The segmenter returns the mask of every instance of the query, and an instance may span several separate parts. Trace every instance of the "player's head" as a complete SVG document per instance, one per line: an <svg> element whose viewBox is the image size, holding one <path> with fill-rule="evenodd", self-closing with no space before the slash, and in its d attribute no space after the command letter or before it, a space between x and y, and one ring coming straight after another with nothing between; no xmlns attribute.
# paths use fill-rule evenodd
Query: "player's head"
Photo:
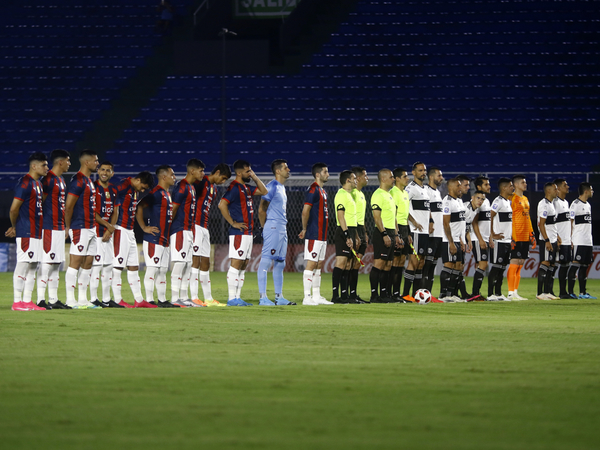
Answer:
<svg viewBox="0 0 600 450"><path fill-rule="evenodd" d="M98 172L98 176L100 180L102 183L106 183L111 179L114 174L114 165L109 161L104 161L99 165Z"/></svg>
<svg viewBox="0 0 600 450"><path fill-rule="evenodd" d="M54 168L54 166L61 167L62 173L68 170L71 164L70 155L66 150L62 149L56 149L51 152L50 158L50 162Z"/></svg>
<svg viewBox="0 0 600 450"><path fill-rule="evenodd" d="M340 173L339 180L341 185L346 188L346 187L355 188L356 186L356 175L350 170L345 170Z"/></svg>
<svg viewBox="0 0 600 450"><path fill-rule="evenodd" d="M251 166L249 162L244 160L238 160L233 163L233 168L236 174L236 177L240 177L244 183L248 183L251 179Z"/></svg>
<svg viewBox="0 0 600 450"><path fill-rule="evenodd" d="M553 200L557 195L557 185L552 182L548 182L544 184L544 193L545 197L551 200Z"/></svg>
<svg viewBox="0 0 600 450"><path fill-rule="evenodd" d="M97 172L99 164L97 153L93 150L89 149L85 149L80 152L79 158L81 169L88 170L93 173Z"/></svg>
<svg viewBox="0 0 600 450"><path fill-rule="evenodd" d="M193 177L194 181L200 181L204 177L204 173L205 165L202 161L196 158L191 158L186 164L187 176Z"/></svg>
<svg viewBox="0 0 600 450"><path fill-rule="evenodd" d="M314 164L311 169L311 172L313 176L316 180L320 180L323 183L327 182L327 181L329 177L328 166L324 163L319 162Z"/></svg>
<svg viewBox="0 0 600 450"><path fill-rule="evenodd" d="M482 191L488 195L491 191L491 186L488 177L482 175L475 178L474 184L476 189Z"/></svg>
<svg viewBox="0 0 600 450"><path fill-rule="evenodd" d="M553 183L557 186L557 190L558 196L564 199L569 192L569 186L565 178L557 178L553 180Z"/></svg>
<svg viewBox="0 0 600 450"><path fill-rule="evenodd" d="M500 195L506 198L506 196L512 194L514 191L513 183L512 183L511 179L505 177L501 177L498 181L498 186L500 193Z"/></svg>
<svg viewBox="0 0 600 450"><path fill-rule="evenodd" d="M459 178L453 178L449 180L448 179L447 184L448 194L453 197L458 198L456 197L460 196L461 190L461 184L460 180L457 179Z"/></svg>
<svg viewBox="0 0 600 450"><path fill-rule="evenodd" d="M389 191L394 185L395 179L393 173L390 169L381 169L378 173L378 179L380 187L381 188Z"/></svg>
<svg viewBox="0 0 600 450"><path fill-rule="evenodd" d="M516 191L517 190L521 191L525 191L527 190L527 186L526 177L523 175L517 174L519 175L514 175L512 178L512 183Z"/></svg>
<svg viewBox="0 0 600 450"><path fill-rule="evenodd" d="M288 166L287 161L283 159L275 159L271 164L271 170L273 175L283 177L281 178L286 179L290 177L290 170Z"/></svg>
<svg viewBox="0 0 600 450"><path fill-rule="evenodd" d="M579 185L578 192L580 197L584 197L591 198L593 197L593 188L590 183L586 182L584 182Z"/></svg>
<svg viewBox="0 0 600 450"><path fill-rule="evenodd" d="M435 166L431 167L430 167L427 173L428 175L429 185L432 187L437 189L441 185L444 180L443 174L440 168Z"/></svg>
<svg viewBox="0 0 600 450"><path fill-rule="evenodd" d="M367 185L369 180L368 175L365 168L360 166L355 166L350 169L356 176L357 178L357 189L361 189Z"/></svg>
<svg viewBox="0 0 600 450"><path fill-rule="evenodd" d="M421 162L422 161L418 161L413 164L412 168L412 172L414 179L419 181L421 183L425 181L427 169L425 163Z"/></svg>
<svg viewBox="0 0 600 450"><path fill-rule="evenodd" d="M224 163L221 163L215 166L211 172L211 176L217 179L213 182L218 185L222 184L226 181L231 177L231 171L230 166Z"/></svg>
<svg viewBox="0 0 600 450"><path fill-rule="evenodd" d="M47 175L49 169L48 167L48 163L46 155L40 152L36 152L29 156L28 160L29 170L30 173L37 176L37 178L42 177Z"/></svg>
<svg viewBox="0 0 600 450"><path fill-rule="evenodd" d="M472 196L472 203L475 208L480 208L483 203L484 202L486 193L485 192L480 190L476 190Z"/></svg>
<svg viewBox="0 0 600 450"><path fill-rule="evenodd" d="M455 178L460 182L461 188L460 190L462 195L467 194L470 188L470 183L471 179L468 176L464 175L459 175Z"/></svg>
<svg viewBox="0 0 600 450"><path fill-rule="evenodd" d="M402 167L398 167L393 170L393 174L395 179L395 183L398 188L404 189L409 183L410 182L407 171L403 168Z"/></svg>
<svg viewBox="0 0 600 450"><path fill-rule="evenodd" d="M142 171L133 178L132 179L131 183L135 190L139 192L143 192L150 188L154 185L154 179L152 174L148 171Z"/></svg>
<svg viewBox="0 0 600 450"><path fill-rule="evenodd" d="M159 184L164 187L170 187L174 185L176 181L176 177L173 170L171 166L167 165L161 165L156 169L155 173L158 180Z"/></svg>

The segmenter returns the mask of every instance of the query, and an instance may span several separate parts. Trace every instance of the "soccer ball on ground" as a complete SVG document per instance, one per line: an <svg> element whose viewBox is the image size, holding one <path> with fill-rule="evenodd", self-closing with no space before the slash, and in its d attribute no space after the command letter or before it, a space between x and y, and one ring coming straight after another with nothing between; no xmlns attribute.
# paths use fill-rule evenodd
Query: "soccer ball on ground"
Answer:
<svg viewBox="0 0 600 450"><path fill-rule="evenodd" d="M414 294L415 303L422 304L426 304L430 302L432 297L432 296L429 290L425 289L420 289Z"/></svg>

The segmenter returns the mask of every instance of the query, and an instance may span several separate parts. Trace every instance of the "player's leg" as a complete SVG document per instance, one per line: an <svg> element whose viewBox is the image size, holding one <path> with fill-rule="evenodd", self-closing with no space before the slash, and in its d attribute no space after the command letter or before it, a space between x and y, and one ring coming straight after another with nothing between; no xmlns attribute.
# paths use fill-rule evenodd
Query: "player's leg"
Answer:
<svg viewBox="0 0 600 450"><path fill-rule="evenodd" d="M481 288L485 275L488 263L488 255L489 251L487 247L482 249L479 242L477 239L472 242L473 256L475 260L476 265L476 269L473 277L472 296L471 298L477 300L482 300L481 295Z"/></svg>
<svg viewBox="0 0 600 450"><path fill-rule="evenodd" d="M558 260L559 266L558 270L559 290L559 297L562 299L566 299L571 298L567 291L567 280L570 262L573 260L572 256L571 245L560 245L558 253Z"/></svg>
<svg viewBox="0 0 600 450"><path fill-rule="evenodd" d="M303 299L303 305L318 305L318 299L312 297L313 282L318 263L318 253L315 245L317 241L313 240L305 239L304 250L304 254L305 268L303 272L303 290L304 294Z"/></svg>
<svg viewBox="0 0 600 450"><path fill-rule="evenodd" d="M286 262L288 243L287 232L285 230L279 233L276 251L274 254L275 258L273 261L273 279L275 295L275 302L278 306L295 305L297 304L288 300L283 296L283 291L284 271Z"/></svg>
<svg viewBox="0 0 600 450"><path fill-rule="evenodd" d="M382 234L376 230L373 234L372 238L373 248L373 264L369 275L370 287L371 291L370 298L370 303L387 303L390 299L384 298L380 295L383 273L388 259L382 256L387 254Z"/></svg>
<svg viewBox="0 0 600 450"><path fill-rule="evenodd" d="M586 288L588 271L589 267L593 262L593 246L580 246L582 258L581 259L581 265L578 272L579 289L580 293L578 298L583 299L596 299L592 295L588 293Z"/></svg>
<svg viewBox="0 0 600 450"><path fill-rule="evenodd" d="M134 306L129 304L123 300L122 293L122 273L126 266L129 243L124 229L117 226L113 236L113 251L114 255L113 264L111 284L115 302L120 305L126 308L133 308Z"/></svg>
<svg viewBox="0 0 600 450"><path fill-rule="evenodd" d="M252 251L252 236L229 235L229 256L231 264L227 274L228 294L228 300L227 304L230 306L248 306L252 304L245 302L240 297L243 284L245 270Z"/></svg>
<svg viewBox="0 0 600 450"><path fill-rule="evenodd" d="M264 306L275 306L275 303L268 298L267 293L267 280L269 271L273 265L276 249L278 242L278 231L269 227L265 227L263 230L263 244L261 254L261 258L257 272L257 277L259 293L259 305Z"/></svg>

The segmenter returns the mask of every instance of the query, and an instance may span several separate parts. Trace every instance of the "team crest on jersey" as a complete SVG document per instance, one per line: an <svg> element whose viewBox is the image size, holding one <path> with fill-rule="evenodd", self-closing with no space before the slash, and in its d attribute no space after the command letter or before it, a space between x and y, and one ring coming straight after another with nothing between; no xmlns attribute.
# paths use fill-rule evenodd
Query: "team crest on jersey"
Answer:
<svg viewBox="0 0 600 450"><path fill-rule="evenodd" d="M79 252L82 252L84 250L84 246L82 245L78 245L77 248Z"/></svg>
<svg viewBox="0 0 600 450"><path fill-rule="evenodd" d="M107 190L105 193L106 198L109 199L110 199L110 194Z"/></svg>
<svg viewBox="0 0 600 450"><path fill-rule="evenodd" d="M32 257L33 259L34 253L33 251L29 251L28 253L28 257L31 259Z"/></svg>
<svg viewBox="0 0 600 450"><path fill-rule="evenodd" d="M193 248L194 252L197 252L199 250L199 246L194 246Z"/></svg>
<svg viewBox="0 0 600 450"><path fill-rule="evenodd" d="M312 252L311 254L312 258L316 258L317 257L317 253L316 252Z"/></svg>
<svg viewBox="0 0 600 450"><path fill-rule="evenodd" d="M158 264L160 260L158 257L154 257L153 260L155 264Z"/></svg>
<svg viewBox="0 0 600 450"><path fill-rule="evenodd" d="M123 257L119 257L118 260L119 264L122 264L123 262Z"/></svg>
<svg viewBox="0 0 600 450"><path fill-rule="evenodd" d="M56 255L54 254L56 253L52 253L49 255L52 260L54 260Z"/></svg>
<svg viewBox="0 0 600 450"><path fill-rule="evenodd" d="M238 250L238 254L240 257L244 255L243 254L244 252L242 250Z"/></svg>
<svg viewBox="0 0 600 450"><path fill-rule="evenodd" d="M100 255L95 255L95 259L98 263L100 261L101 257Z"/></svg>

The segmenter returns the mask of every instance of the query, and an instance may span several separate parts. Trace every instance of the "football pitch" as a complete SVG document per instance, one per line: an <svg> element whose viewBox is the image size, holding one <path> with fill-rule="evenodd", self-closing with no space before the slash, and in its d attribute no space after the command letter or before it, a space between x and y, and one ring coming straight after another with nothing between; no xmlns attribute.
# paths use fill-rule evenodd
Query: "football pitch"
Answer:
<svg viewBox="0 0 600 450"><path fill-rule="evenodd" d="M597 449L600 437L600 300L574 300L415 305L409 304L258 307L256 274L248 273L242 295L253 307L12 312L12 273L2 273L0 277L0 447L4 449L335 449ZM302 273L285 273L284 292L287 299L302 302ZM220 301L226 300L225 273L212 273L213 295ZM524 279L519 294L534 299L535 280ZM368 299L368 276L360 275L359 294ZM600 294L600 280L588 280L588 292ZM322 292L329 297L330 275L324 274Z"/></svg>

